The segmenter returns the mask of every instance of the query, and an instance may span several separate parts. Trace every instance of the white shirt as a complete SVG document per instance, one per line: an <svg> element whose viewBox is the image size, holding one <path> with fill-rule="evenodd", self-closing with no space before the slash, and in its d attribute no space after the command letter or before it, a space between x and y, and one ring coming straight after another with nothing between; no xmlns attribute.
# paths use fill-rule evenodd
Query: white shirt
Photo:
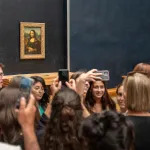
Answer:
<svg viewBox="0 0 150 150"><path fill-rule="evenodd" d="M1 143L0 141L0 150L21 150L21 147L19 146L9 145L5 143Z"/></svg>

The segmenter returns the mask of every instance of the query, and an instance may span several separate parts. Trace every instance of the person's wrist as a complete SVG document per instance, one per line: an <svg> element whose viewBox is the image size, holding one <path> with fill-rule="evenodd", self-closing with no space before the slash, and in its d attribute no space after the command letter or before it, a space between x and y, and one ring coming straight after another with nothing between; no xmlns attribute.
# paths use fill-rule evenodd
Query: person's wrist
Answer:
<svg viewBox="0 0 150 150"><path fill-rule="evenodd" d="M23 134L31 134L35 132L35 131L34 127L26 127L24 128L23 126L22 130Z"/></svg>
<svg viewBox="0 0 150 150"><path fill-rule="evenodd" d="M50 106L53 100L54 96L54 95L52 94L51 96L50 94L49 101Z"/></svg>
<svg viewBox="0 0 150 150"><path fill-rule="evenodd" d="M44 113L48 118L50 118L51 108L51 104L48 104L47 108Z"/></svg>

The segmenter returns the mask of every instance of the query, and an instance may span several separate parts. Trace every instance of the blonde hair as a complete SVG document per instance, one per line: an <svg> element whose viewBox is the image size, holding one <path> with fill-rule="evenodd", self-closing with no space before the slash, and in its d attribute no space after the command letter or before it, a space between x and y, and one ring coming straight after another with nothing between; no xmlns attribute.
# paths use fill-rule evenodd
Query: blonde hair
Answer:
<svg viewBox="0 0 150 150"><path fill-rule="evenodd" d="M125 92L126 94L126 105L129 110L134 111L139 111L137 112L144 111L149 111L150 109L150 77L149 79L146 75L139 73L133 73L132 75L128 75L125 79L123 83Z"/></svg>

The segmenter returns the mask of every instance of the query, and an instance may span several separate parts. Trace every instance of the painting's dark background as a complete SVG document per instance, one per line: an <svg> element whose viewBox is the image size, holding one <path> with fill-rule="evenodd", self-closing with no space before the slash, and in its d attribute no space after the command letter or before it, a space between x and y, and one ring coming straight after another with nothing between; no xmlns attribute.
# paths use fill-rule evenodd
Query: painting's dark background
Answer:
<svg viewBox="0 0 150 150"><path fill-rule="evenodd" d="M33 73L56 72L60 68L67 68L67 58L66 25L66 0L0 0L0 62L4 63L6 67L5 68L5 74ZM45 23L45 28L46 26L45 33L46 33L45 37L46 41L45 42L46 58L42 60L20 60L20 22L34 22Z"/></svg>
<svg viewBox="0 0 150 150"><path fill-rule="evenodd" d="M113 87L117 85L121 80L121 76L133 69L134 65L140 62L150 62L150 0L71 0L71 5L70 9L71 13L71 51L71 58L70 56L71 64L71 71L75 71L81 68L85 68L89 69L94 68L102 69L106 69L110 70L111 80L109 83L109 87Z"/></svg>

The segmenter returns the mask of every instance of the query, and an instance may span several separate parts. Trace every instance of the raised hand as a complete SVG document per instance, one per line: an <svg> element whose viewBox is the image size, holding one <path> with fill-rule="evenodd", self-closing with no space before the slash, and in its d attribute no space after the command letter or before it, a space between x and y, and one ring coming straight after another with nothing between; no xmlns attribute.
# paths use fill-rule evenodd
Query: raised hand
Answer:
<svg viewBox="0 0 150 150"><path fill-rule="evenodd" d="M84 73L79 76L79 78L77 78L76 83L76 90L79 95L82 96L84 95L84 93L86 86L86 82L88 82L93 81L93 82L97 79L101 79L100 75L101 75L103 74L96 72L99 70L95 69L93 69L91 70L86 73Z"/></svg>
<svg viewBox="0 0 150 150"><path fill-rule="evenodd" d="M53 81L52 86L51 84L50 89L53 97L60 89L61 89L62 85L61 81L58 81L58 78L55 78Z"/></svg>
<svg viewBox="0 0 150 150"><path fill-rule="evenodd" d="M69 82L66 82L67 87L75 91L76 91L76 83L74 79L70 79Z"/></svg>
<svg viewBox="0 0 150 150"><path fill-rule="evenodd" d="M18 121L20 124L23 130L28 128L32 128L32 129L34 128L35 114L36 110L35 103L35 99L33 95L31 93L30 98L28 104L27 104L25 99L23 96L20 101L20 105L19 109L16 109Z"/></svg>

